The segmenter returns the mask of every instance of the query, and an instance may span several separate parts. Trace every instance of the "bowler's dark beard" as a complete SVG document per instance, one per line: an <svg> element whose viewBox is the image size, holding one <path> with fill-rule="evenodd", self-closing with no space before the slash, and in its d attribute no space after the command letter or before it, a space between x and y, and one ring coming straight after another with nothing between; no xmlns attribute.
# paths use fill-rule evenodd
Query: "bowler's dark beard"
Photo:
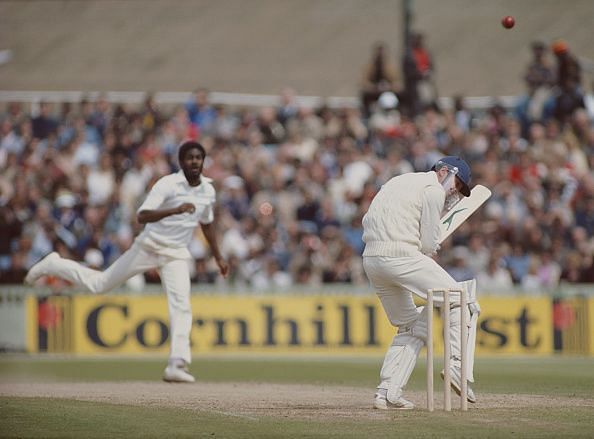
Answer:
<svg viewBox="0 0 594 439"><path fill-rule="evenodd" d="M200 173L197 177L192 175L191 170L186 170L184 169L183 171L186 179L191 186L198 186L201 182L201 171L200 169Z"/></svg>

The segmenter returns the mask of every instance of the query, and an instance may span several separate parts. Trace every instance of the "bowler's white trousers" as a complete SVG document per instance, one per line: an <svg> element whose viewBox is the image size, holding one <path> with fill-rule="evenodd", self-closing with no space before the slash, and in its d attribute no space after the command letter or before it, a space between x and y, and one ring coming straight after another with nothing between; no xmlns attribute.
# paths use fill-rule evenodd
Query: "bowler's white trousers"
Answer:
<svg viewBox="0 0 594 439"><path fill-rule="evenodd" d="M364 269L379 298L391 324L400 327L386 355L380 376L379 389L388 389L390 380L401 387L405 385L415 364L420 349L426 342L426 322L428 310L416 307L413 300L413 293L426 300L428 288L460 288L459 284L438 264L431 258L419 252L415 255L399 257L365 256L363 260ZM450 310L451 351L454 364L459 366L460 352L460 307ZM436 306L443 306L443 295L435 293ZM452 293L450 303L459 302L459 295ZM402 355L396 347L408 347Z"/></svg>
<svg viewBox="0 0 594 439"><path fill-rule="evenodd" d="M131 247L123 254L104 272L91 269L71 260L65 259L60 259L52 263L47 269L48 274L54 275L71 282L85 287L93 293L103 293L111 290L135 275L151 269L159 269L162 284L167 294L170 325L170 358L181 358L187 362L191 363L190 336L192 317L190 299L190 277L188 260L161 255L147 249L135 241Z"/></svg>

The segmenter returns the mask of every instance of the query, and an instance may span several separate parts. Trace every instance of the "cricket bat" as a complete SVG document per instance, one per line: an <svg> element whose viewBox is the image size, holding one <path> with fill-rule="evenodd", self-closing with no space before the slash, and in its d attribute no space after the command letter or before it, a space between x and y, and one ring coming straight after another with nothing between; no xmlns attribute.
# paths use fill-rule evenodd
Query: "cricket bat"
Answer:
<svg viewBox="0 0 594 439"><path fill-rule="evenodd" d="M444 241L485 202L490 198L491 192L488 188L482 185L476 185L471 191L470 197L465 197L453 206L440 220L440 228L441 236L439 242L440 245Z"/></svg>

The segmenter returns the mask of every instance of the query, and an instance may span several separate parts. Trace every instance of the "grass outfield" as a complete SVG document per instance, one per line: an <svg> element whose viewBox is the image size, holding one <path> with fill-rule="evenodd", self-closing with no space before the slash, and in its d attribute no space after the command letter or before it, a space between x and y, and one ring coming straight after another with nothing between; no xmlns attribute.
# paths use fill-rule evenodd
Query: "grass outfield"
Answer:
<svg viewBox="0 0 594 439"><path fill-rule="evenodd" d="M0 437L250 437L312 437L363 438L378 435L409 437L594 437L594 359L563 357L537 358L480 358L476 366L477 383L474 388L480 401L465 413L458 411L457 397L453 402L454 412L439 411L429 414L420 401L425 389L424 360L420 360L407 389L415 397L418 408L412 411L383 412L371 409L371 400L381 362L381 358L227 357L196 358L191 368L201 383L194 385L170 385L159 382L164 364L164 359L92 359L14 356L1 356L0 361ZM436 400L442 397L440 380L436 379ZM233 399L243 399L245 404L233 405Z"/></svg>

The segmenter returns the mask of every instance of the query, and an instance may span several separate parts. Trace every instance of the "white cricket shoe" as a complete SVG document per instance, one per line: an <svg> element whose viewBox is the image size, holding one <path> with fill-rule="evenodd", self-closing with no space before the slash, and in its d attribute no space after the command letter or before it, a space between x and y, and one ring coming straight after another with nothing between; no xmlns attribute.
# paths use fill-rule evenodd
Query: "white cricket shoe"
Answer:
<svg viewBox="0 0 594 439"><path fill-rule="evenodd" d="M459 397L461 394L461 376L460 369L456 367L450 367L451 383L451 387L456 393ZM476 397L473 391L470 386L470 383L467 383L467 398L468 402L472 403L476 403ZM444 371L442 370L440 374L441 378L444 379Z"/></svg>
<svg viewBox="0 0 594 439"><path fill-rule="evenodd" d="M48 268L56 261L61 258L57 252L52 252L43 258L31 267L26 276L24 282L29 285L34 285L37 280L42 277L49 273Z"/></svg>
<svg viewBox="0 0 594 439"><path fill-rule="evenodd" d="M415 408L413 403L401 397L398 398L395 403L393 403L387 400L386 397L376 393L374 400L374 408L381 410L410 410Z"/></svg>
<svg viewBox="0 0 594 439"><path fill-rule="evenodd" d="M189 372L187 363L183 360L178 360L171 363L166 367L164 371L163 380L167 382L184 383L194 383L195 379Z"/></svg>

